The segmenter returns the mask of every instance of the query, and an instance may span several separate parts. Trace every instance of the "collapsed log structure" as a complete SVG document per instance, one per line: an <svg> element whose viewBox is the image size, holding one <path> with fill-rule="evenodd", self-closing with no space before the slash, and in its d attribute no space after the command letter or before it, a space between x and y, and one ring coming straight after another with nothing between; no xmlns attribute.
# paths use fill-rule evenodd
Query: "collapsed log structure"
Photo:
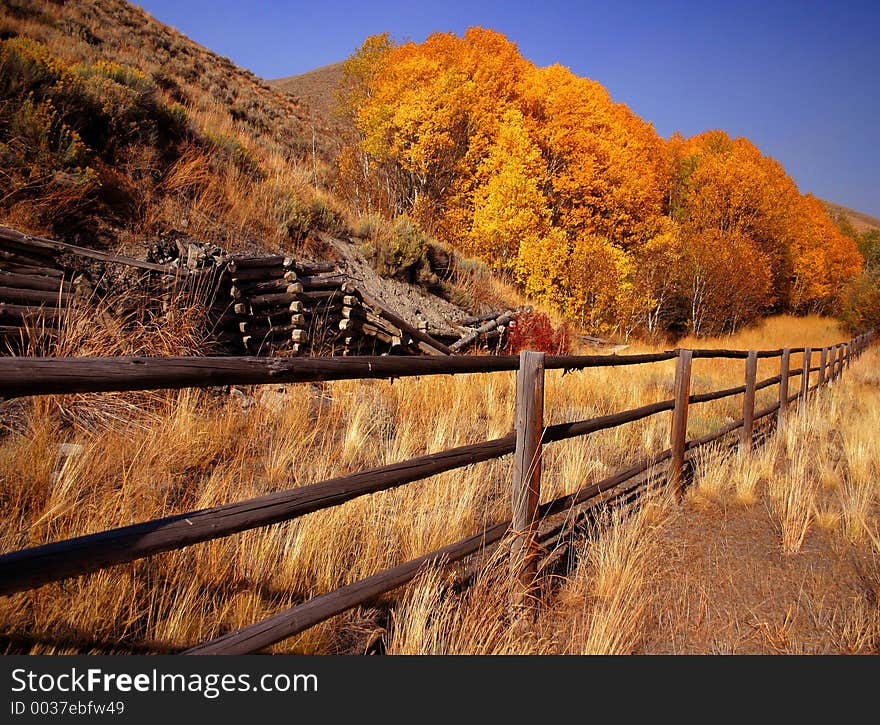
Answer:
<svg viewBox="0 0 880 725"><path fill-rule="evenodd" d="M88 272L86 263L120 265L139 272L135 283L142 295L131 299L122 312L137 314L152 306L166 313L184 299L206 305L210 335L224 353L235 354L271 355L451 355L482 344L492 353L502 350L506 331L516 313L508 310L466 320L456 329L429 329L426 323L415 327L372 296L332 262L308 262L280 255L254 256L228 255L218 248L195 244L178 244L177 255L164 264L88 249L0 227L0 336L5 348L22 347L34 329L57 333L73 303L96 304L101 300L100 281Z"/></svg>

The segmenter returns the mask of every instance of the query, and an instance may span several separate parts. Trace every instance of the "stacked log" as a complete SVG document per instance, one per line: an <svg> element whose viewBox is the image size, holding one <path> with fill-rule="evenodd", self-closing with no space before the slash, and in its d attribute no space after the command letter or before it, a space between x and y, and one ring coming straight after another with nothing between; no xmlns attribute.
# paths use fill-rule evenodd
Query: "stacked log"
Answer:
<svg viewBox="0 0 880 725"><path fill-rule="evenodd" d="M228 308L219 321L220 339L234 351L255 354L313 355L408 355L421 353L448 354L448 348L422 331L417 330L360 289L332 263L305 263L289 257L273 256L269 257L231 257L226 261L229 295Z"/></svg>
<svg viewBox="0 0 880 725"><path fill-rule="evenodd" d="M507 310L503 312L496 312L464 319L460 328L464 334L456 341L450 344L449 349L455 353L463 352L479 344L483 344L488 351L498 352L503 348L507 340L507 335L511 324L515 322L517 311Z"/></svg>
<svg viewBox="0 0 880 725"><path fill-rule="evenodd" d="M298 354L315 353L315 346L338 345L338 335L334 332L328 340L327 331L341 320L342 298L349 291L347 278L337 272L334 263L308 263L277 255L262 257L230 257L226 263L229 300L228 308L220 321L224 341L238 348L237 352Z"/></svg>
<svg viewBox="0 0 880 725"><path fill-rule="evenodd" d="M387 319L387 311L370 298L364 299L366 295L355 287L351 292L343 297L342 318L338 324L338 328L344 335L343 355L404 355L419 354L418 344L408 332Z"/></svg>
<svg viewBox="0 0 880 725"><path fill-rule="evenodd" d="M236 354L327 355L449 355L481 344L490 351L501 350L513 312L494 313L464 320L459 332L431 328L424 321L416 328L358 286L331 262L307 263L282 255L253 256L227 255L221 248L188 240L157 261L144 261L23 234L0 226L0 338L25 340L28 325L51 331L60 325L66 307L79 295L91 294L93 286L79 271L82 259L124 265L141 270L138 280L125 279L138 293L124 296L131 313L153 308L157 300L164 312L186 302L206 305L213 336L226 352Z"/></svg>
<svg viewBox="0 0 880 725"><path fill-rule="evenodd" d="M51 332L56 331L63 315L65 306L71 301L74 291L72 275L66 275L56 262L54 251L28 245L25 235L0 235L0 342L4 348L20 349L27 339L28 328Z"/></svg>

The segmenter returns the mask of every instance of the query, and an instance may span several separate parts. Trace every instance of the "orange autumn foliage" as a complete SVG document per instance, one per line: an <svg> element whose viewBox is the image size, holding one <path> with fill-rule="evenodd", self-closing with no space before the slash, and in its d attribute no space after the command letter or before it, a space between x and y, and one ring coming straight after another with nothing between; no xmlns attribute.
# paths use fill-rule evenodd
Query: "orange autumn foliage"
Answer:
<svg viewBox="0 0 880 725"><path fill-rule="evenodd" d="M592 332L627 334L633 330L689 329L699 335L734 329L769 311L831 310L847 281L860 272L862 261L852 240L838 232L817 200L801 194L779 164L743 138L730 139L723 131L710 131L688 139L676 135L667 140L594 81L576 76L563 66L535 67L501 33L474 27L461 36L438 32L422 43L393 44L386 35L373 37L349 60L349 109L359 133L358 144L342 153L341 176L357 173L357 193L347 199L361 211L408 215L427 232L484 261L529 294Z"/></svg>

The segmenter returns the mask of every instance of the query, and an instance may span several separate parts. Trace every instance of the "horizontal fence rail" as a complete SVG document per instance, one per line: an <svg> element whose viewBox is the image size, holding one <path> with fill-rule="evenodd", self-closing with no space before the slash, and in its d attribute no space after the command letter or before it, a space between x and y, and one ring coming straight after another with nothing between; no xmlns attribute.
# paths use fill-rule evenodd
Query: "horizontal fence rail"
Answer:
<svg viewBox="0 0 880 725"><path fill-rule="evenodd" d="M0 555L0 594L10 594L155 554L290 520L367 495L520 451L512 482L513 517L446 547L293 607L270 618L188 650L192 654L253 652L264 648L328 618L406 583L431 563L458 561L485 549L511 532L523 542L513 548L511 566L527 589L535 575L534 558L537 551L537 522L554 515L569 514L577 507L602 504L598 497L616 490L611 500L628 500L646 485L645 481L618 489L666 463L668 483L679 487L686 454L739 430L741 448L747 453L752 444L755 424L775 414L781 426L792 402L804 404L811 393L834 382L875 337L873 332L827 348L789 348L765 351L711 350L679 350L638 355L554 356L523 352L519 357L331 358L0 358L0 396L7 398L36 395L339 380L518 371L516 430L501 438L462 446L247 500L175 515ZM670 447L598 482L539 506L540 464L543 444L589 435L672 411ZM596 367L637 365L677 359L675 398L585 420L544 426L543 419L543 378L546 368L568 371ZM745 385L694 394L690 392L692 359L745 359ZM688 406L743 395L743 416L699 438L687 439ZM757 359L781 358L779 374L756 382ZM777 402L755 411L755 392L779 385ZM802 376L796 392L789 394L789 379ZM529 395L536 404L519 405ZM792 354L803 358L792 368ZM811 366L816 353L821 359L818 367ZM818 372L817 382L811 385L812 374Z"/></svg>
<svg viewBox="0 0 880 725"><path fill-rule="evenodd" d="M0 397L8 398L39 395L150 390L217 386L298 383L358 379L387 379L419 376L516 371L519 367L519 358L515 356L443 357L356 357L299 358L223 357L120 357L81 357L56 358L8 357L0 358ZM619 355L566 356L548 355L545 359L545 369L579 370L588 368L638 365L675 359L679 350L658 353ZM692 350L693 358L745 359L747 352L725 350ZM780 357L782 350L758 354L758 358ZM800 352L803 348L793 348L790 353Z"/></svg>
<svg viewBox="0 0 880 725"><path fill-rule="evenodd" d="M518 356L374 357L353 357L317 358L198 357L6 358L0 358L0 397L10 398L34 395L109 392L237 385L296 383L357 379L397 378L418 376L515 371L520 367ZM577 370L586 368L633 365L669 360L677 357L677 350L660 353L625 355L565 356L546 356L545 369Z"/></svg>

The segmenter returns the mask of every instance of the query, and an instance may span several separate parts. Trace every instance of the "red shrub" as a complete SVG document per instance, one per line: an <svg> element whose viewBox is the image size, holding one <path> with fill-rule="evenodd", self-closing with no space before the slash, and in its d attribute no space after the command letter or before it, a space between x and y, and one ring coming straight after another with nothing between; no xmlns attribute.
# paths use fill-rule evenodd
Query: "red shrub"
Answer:
<svg viewBox="0 0 880 725"><path fill-rule="evenodd" d="M566 354L570 351L571 336L567 326L563 323L558 328L554 328L550 319L546 314L539 312L521 312L511 324L504 350L506 354L517 354L523 350L541 351L550 354Z"/></svg>

